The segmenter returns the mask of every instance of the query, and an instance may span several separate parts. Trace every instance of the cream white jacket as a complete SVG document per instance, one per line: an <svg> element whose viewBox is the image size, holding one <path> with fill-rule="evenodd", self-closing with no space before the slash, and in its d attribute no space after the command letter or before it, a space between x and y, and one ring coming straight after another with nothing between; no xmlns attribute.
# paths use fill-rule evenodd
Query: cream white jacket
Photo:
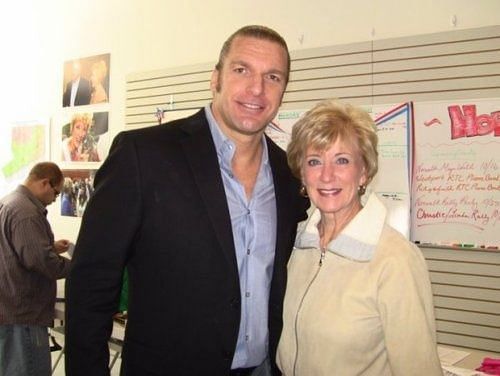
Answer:
<svg viewBox="0 0 500 376"><path fill-rule="evenodd" d="M373 193L364 207L335 240L329 244L321 267L320 262L319 236L317 227L320 217L319 210L314 210L308 220L300 224L294 250L288 265L288 282L284 305L284 325L277 356L277 364L286 376L385 375L425 376L442 375L437 351L431 287L425 261L419 249L407 240L398 232L385 224L386 209Z"/></svg>

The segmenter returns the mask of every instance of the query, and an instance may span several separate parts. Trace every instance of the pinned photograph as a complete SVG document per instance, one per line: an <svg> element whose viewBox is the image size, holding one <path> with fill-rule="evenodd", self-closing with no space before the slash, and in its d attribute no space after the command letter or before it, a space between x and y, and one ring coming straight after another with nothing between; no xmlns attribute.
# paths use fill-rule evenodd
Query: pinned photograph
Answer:
<svg viewBox="0 0 500 376"><path fill-rule="evenodd" d="M107 145L103 139L106 138L108 130L108 112L98 112L94 113L76 113L68 115L70 119L63 122L62 130L61 153L61 160L65 162L99 162L103 160Z"/></svg>
<svg viewBox="0 0 500 376"><path fill-rule="evenodd" d="M76 59L65 62L64 67L63 94L63 107L79 106L93 104L105 103L109 102L109 80L110 54L104 54L78 59Z"/></svg>
<svg viewBox="0 0 500 376"><path fill-rule="evenodd" d="M96 170L63 170L64 179L63 188L61 194L61 215L64 216L79 217L83 216L84 211L89 200L93 192L93 183Z"/></svg>

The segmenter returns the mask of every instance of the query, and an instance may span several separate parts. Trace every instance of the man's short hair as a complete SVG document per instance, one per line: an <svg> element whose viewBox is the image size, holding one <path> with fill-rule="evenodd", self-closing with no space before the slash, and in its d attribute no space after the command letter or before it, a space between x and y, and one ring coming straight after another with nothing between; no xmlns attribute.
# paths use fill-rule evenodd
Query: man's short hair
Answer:
<svg viewBox="0 0 500 376"><path fill-rule="evenodd" d="M278 44L286 51L287 61L287 69L285 79L285 83L288 83L290 71L290 54L286 42L282 36L272 29L261 25L247 25L234 32L224 43L220 52L218 61L215 67L216 70L220 71L223 67L224 61L228 54L235 38L240 37L250 37L258 39L270 41Z"/></svg>
<svg viewBox="0 0 500 376"><path fill-rule="evenodd" d="M56 186L60 184L63 180L63 176L62 172L59 167L55 163L51 162L39 162L33 166L28 175L28 181L35 181L45 179L49 179L50 186Z"/></svg>

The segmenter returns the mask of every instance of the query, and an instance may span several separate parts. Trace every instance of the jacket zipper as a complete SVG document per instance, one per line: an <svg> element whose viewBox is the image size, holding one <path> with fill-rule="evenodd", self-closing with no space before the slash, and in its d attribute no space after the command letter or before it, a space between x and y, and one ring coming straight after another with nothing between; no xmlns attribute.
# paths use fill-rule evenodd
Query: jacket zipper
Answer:
<svg viewBox="0 0 500 376"><path fill-rule="evenodd" d="M294 327L295 331L295 339L296 349L294 362L293 369L293 376L297 375L296 374L296 370L298 358L299 349L298 338L298 328L297 330L298 322L298 318L305 298L318 275L324 260L326 251L323 247L321 250L321 254L319 262L318 267L313 277L309 283L303 295L299 304L295 318L295 323Z"/></svg>

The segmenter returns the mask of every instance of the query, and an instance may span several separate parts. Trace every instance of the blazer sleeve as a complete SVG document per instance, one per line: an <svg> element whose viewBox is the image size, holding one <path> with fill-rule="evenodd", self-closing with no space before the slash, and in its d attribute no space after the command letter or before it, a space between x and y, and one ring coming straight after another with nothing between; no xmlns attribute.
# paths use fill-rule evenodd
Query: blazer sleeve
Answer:
<svg viewBox="0 0 500 376"><path fill-rule="evenodd" d="M96 174L94 185L95 189L84 214L73 258L73 267L66 283L66 321L65 358L67 375L109 375L109 351L107 343L112 331L112 315L117 312L124 266L141 220L141 193L137 153L132 137L128 137L125 132L115 138L108 157Z"/></svg>

